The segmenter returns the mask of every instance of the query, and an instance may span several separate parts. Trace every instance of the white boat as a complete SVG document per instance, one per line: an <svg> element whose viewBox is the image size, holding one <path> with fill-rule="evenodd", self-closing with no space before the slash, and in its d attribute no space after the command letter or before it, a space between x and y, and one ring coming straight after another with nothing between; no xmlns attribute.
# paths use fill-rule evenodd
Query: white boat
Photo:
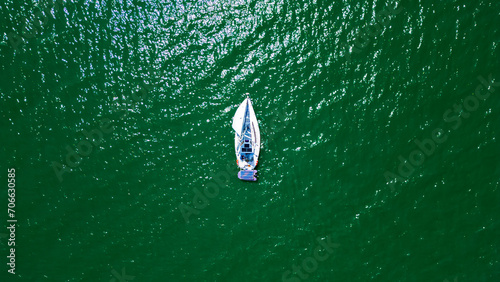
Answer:
<svg viewBox="0 0 500 282"><path fill-rule="evenodd" d="M237 160L237 164L240 169L237 177L242 180L253 181L257 181L257 172L255 169L256 165L257 167L260 150L260 132L257 119L250 99L247 92L247 97L237 109L232 122L232 127L235 132L235 151Z"/></svg>

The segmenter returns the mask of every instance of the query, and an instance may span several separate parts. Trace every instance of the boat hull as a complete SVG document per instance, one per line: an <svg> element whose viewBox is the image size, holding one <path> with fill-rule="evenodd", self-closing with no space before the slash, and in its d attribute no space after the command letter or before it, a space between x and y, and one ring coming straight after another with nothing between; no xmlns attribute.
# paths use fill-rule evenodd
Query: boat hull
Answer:
<svg viewBox="0 0 500 282"><path fill-rule="evenodd" d="M250 98L246 98L239 106L233 119L233 128L235 132L235 151L238 167L243 171L253 171L258 164L258 160L260 152L260 130L256 116ZM239 174L239 178L243 180L256 181L256 170L253 174L247 173Z"/></svg>

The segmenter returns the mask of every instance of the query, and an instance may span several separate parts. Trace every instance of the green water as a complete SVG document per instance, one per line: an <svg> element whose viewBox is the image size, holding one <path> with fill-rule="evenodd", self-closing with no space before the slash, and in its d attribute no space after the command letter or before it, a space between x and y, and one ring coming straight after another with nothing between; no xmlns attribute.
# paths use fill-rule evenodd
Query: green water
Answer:
<svg viewBox="0 0 500 282"><path fill-rule="evenodd" d="M500 2L491 0L467 1L202 1L29 1L3 0L0 4L0 78L0 143L1 161L0 233L1 281L500 281L500 171L499 162L500 98ZM255 184L238 180L231 119L248 91L252 99L262 133L262 149L258 167L259 179ZM15 168L15 274L9 273L8 184L8 168Z"/></svg>

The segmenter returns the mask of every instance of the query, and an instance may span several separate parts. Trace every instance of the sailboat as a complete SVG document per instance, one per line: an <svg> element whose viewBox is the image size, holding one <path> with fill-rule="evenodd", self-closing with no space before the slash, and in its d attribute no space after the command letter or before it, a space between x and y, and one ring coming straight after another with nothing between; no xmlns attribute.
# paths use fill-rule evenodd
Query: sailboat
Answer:
<svg viewBox="0 0 500 282"><path fill-rule="evenodd" d="M238 178L247 181L257 181L257 170L254 170L258 163L258 159L260 151L260 131L250 97L247 92L247 97L239 106L233 118L232 127L235 132L235 145L236 161L239 168Z"/></svg>

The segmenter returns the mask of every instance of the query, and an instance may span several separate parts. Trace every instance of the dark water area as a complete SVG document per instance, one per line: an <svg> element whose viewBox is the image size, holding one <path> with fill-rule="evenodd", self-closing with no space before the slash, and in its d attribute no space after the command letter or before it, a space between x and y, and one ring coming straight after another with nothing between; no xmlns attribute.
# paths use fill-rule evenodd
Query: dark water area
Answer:
<svg viewBox="0 0 500 282"><path fill-rule="evenodd" d="M1 281L472 281L500 281L500 166L499 132L500 128L500 2L496 1L316 1L23 1L5 0L0 3L0 153L1 161L0 232ZM246 93L250 94L260 127L262 144L257 183L238 180L231 119ZM9 264L13 246L15 250L15 272Z"/></svg>

